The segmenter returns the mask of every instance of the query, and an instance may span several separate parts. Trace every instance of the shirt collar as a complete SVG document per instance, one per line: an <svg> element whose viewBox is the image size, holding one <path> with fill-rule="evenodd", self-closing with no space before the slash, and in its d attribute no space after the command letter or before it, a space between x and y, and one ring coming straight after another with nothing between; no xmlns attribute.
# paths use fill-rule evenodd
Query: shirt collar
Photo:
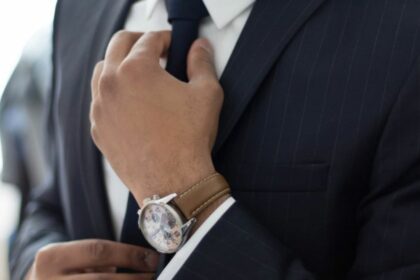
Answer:
<svg viewBox="0 0 420 280"><path fill-rule="evenodd" d="M237 17L251 5L256 1L254 0L233 0L229 1L223 0L202 0L207 9L211 18L219 30L223 28ZM158 2L164 0L146 0L146 17L150 18Z"/></svg>

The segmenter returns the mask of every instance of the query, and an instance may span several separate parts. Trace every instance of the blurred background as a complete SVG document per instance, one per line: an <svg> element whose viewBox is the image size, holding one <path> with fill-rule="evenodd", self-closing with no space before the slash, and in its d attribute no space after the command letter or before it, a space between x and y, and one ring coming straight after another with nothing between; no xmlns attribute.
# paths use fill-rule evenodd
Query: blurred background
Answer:
<svg viewBox="0 0 420 280"><path fill-rule="evenodd" d="M43 156L43 137L41 133L44 125L43 121L45 113L44 101L49 89L49 81L51 69L51 28L55 4L55 0L0 0L0 34L1 38L0 51L0 137L1 141L0 164L1 173L0 194L0 280L9 280L7 264L8 247L13 238L13 234L22 215L22 207L26 202L31 190L42 184L46 168L45 158Z"/></svg>

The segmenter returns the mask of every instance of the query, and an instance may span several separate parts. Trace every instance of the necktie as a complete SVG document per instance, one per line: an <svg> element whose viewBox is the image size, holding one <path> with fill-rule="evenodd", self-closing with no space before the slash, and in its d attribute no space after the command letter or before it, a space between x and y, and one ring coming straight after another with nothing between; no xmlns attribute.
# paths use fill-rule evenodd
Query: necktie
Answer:
<svg viewBox="0 0 420 280"><path fill-rule="evenodd" d="M140 246L148 248L151 248L148 242L146 241L138 227L138 217L137 212L139 208L137 203L134 198L130 192L128 199L126 211L123 224L120 241L124 243ZM117 272L124 273L134 273L135 271L125 268L119 268Z"/></svg>
<svg viewBox="0 0 420 280"><path fill-rule="evenodd" d="M168 13L168 20L172 27L171 44L168 53L168 60L166 68L167 71L177 78L183 81L187 81L186 66L187 55L192 43L198 38L198 29L200 22L204 17L208 16L208 12L203 3L202 0L166 0L166 5Z"/></svg>
<svg viewBox="0 0 420 280"><path fill-rule="evenodd" d="M198 29L200 22L204 17L208 16L208 12L201 0L166 0L166 6L168 13L168 20L172 27L171 44L169 49L166 70L171 74L180 80L187 81L186 66L187 55L191 45L198 36ZM138 206L131 193L128 199L127 207L122 230L121 238L121 242L143 246L150 247L142 235L138 228L137 221L138 219L137 214ZM162 262L160 269L170 260L170 256L162 258Z"/></svg>
<svg viewBox="0 0 420 280"><path fill-rule="evenodd" d="M121 242L136 245L150 248L150 246L141 233L138 227L138 217L137 212L139 208L137 203L134 198L130 192L128 199L126 211L122 229L121 236Z"/></svg>

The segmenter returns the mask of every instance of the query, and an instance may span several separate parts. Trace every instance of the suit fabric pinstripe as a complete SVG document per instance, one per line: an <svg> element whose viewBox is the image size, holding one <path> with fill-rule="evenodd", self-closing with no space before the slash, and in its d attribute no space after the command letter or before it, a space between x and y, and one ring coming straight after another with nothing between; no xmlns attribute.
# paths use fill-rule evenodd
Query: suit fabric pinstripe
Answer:
<svg viewBox="0 0 420 280"><path fill-rule="evenodd" d="M213 153L216 168L229 180L237 202L211 230L176 276L181 279L420 279L420 123L419 52L420 0L258 0L221 78L226 97L221 117L219 133ZM123 25L130 2L121 0L79 1L62 0L58 3L54 42L54 87L49 121L55 168L50 184L34 200L14 248L11 264L15 279L19 279L39 247L50 242L86 238L113 238L103 185L100 157L89 136L88 110L90 101L89 80L94 65L102 56L112 33Z"/></svg>

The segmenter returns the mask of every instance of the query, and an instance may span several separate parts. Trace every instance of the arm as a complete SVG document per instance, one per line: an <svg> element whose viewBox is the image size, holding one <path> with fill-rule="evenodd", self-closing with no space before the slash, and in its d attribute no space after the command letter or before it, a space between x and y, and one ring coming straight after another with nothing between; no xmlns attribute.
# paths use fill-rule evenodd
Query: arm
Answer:
<svg viewBox="0 0 420 280"><path fill-rule="evenodd" d="M113 36L108 47L104 61L97 64L92 80L91 129L95 143L133 194L139 204L146 198L156 194L163 196L172 193L182 193L189 187L215 171L211 158L211 150L215 139L223 92L218 82L213 66L211 49L207 42L199 39L192 45L188 58L189 83L183 83L169 75L159 64L159 57L163 55L169 46L170 34L166 32L140 34L122 31ZM240 274L247 279L276 279L280 276L297 275L309 279L314 278L292 254L238 206L234 205L206 236L180 273L192 273L186 269L191 261L203 263L196 263L205 276L215 280L221 277L217 269L221 268L226 279L235 279ZM246 246L247 252L239 252L243 258L228 269L222 264L229 264L234 261L232 247L241 250ZM233 246L226 248L214 240L231 240ZM200 261L193 257L201 252L209 254L207 259ZM206 218L212 213L208 213L198 219L199 224L207 222ZM179 279L195 279L194 275L188 274ZM214 237L214 233L220 228L224 229ZM179 259L179 251L173 261ZM222 200L212 206L220 205ZM222 263L220 267L213 262ZM191 245L190 239L185 246ZM202 246L210 242L208 247Z"/></svg>
<svg viewBox="0 0 420 280"><path fill-rule="evenodd" d="M202 39L198 40L192 45L188 57L188 68L189 82L185 83L176 79L159 66L159 57L165 54L170 42L170 34L166 32L156 32L141 34L122 31L113 36L108 46L104 60L96 65L92 79L91 132L95 143L108 160L115 171L133 194L140 206L144 199L156 194L162 197L171 193L182 193L193 185L215 172L210 152L215 139L223 92L218 82L212 62L213 54L209 45ZM313 275L305 270L300 261L296 258L238 205L234 205L205 237L180 271L180 279L197 279L197 275L203 275L209 279L238 279L238 274L247 279L280 279L279 275L298 275L306 279L314 279ZM197 217L199 224L206 223L209 213L203 217ZM188 267L192 261L201 273L196 273ZM217 240L230 240L231 247L224 246ZM240 258L233 257L232 246L240 254ZM179 252L174 256L174 261L180 260ZM196 259L197 254L206 258ZM190 239L185 246L191 245ZM232 263L236 258L240 261Z"/></svg>
<svg viewBox="0 0 420 280"><path fill-rule="evenodd" d="M195 279L200 275L207 279L277 279L292 280L303 279L307 280L312 279L317 279L314 274L307 270L297 256L296 256L262 226L241 206L237 201L214 226L201 242L184 265L180 269L176 275L175 279Z"/></svg>

